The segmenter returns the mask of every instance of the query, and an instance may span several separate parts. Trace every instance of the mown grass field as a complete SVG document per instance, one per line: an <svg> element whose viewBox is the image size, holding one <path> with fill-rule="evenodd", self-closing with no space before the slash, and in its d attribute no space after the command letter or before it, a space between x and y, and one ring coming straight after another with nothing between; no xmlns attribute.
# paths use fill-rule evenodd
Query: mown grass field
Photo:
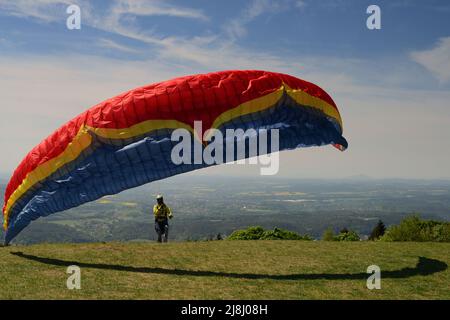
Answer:
<svg viewBox="0 0 450 320"><path fill-rule="evenodd" d="M447 267L450 263L450 243L329 242L317 241L247 241L176 242L167 244L147 243L48 244L0 247L0 299L450 299L450 272ZM81 290L68 290L66 286L67 275L66 270L68 265L78 265L81 269ZM367 290L367 267L373 263L381 268L381 290Z"/></svg>

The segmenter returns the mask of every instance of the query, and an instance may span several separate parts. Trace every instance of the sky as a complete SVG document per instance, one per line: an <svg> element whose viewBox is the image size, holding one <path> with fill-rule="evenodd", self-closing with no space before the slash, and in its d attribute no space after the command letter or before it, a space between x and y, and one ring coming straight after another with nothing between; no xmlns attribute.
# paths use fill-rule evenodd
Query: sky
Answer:
<svg viewBox="0 0 450 320"><path fill-rule="evenodd" d="M266 0L196 0L192 1L132 0L94 1L72 0L0 0L0 172L9 176L27 152L61 125L95 104L132 88L184 75L230 69L259 69L287 73L315 83L327 91L337 104L344 122L344 135L350 144L348 150L342 153L331 147L309 148L281 153L279 177L338 178L363 175L378 178L450 179L450 1L445 1L283 0L276 1ZM259 174L258 166L224 165L202 170L195 174L254 176ZM381 11L381 30L369 30L366 25L368 5L377 4ZM77 4L81 11L81 29L69 30L66 25L67 6Z"/></svg>

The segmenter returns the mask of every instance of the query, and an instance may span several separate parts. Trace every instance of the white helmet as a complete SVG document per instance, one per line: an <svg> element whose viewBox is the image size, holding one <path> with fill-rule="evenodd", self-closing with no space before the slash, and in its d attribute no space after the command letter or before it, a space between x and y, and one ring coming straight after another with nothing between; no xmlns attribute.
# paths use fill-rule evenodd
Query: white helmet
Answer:
<svg viewBox="0 0 450 320"><path fill-rule="evenodd" d="M157 200L162 199L163 199L163 196L159 194L158 194L156 198Z"/></svg>

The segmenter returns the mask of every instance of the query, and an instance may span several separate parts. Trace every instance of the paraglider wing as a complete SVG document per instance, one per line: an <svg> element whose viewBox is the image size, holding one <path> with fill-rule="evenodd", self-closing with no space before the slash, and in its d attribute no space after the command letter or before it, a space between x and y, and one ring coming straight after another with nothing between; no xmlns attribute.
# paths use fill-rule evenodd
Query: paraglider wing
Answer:
<svg viewBox="0 0 450 320"><path fill-rule="evenodd" d="M37 218L78 206L87 202L153 181L211 165L204 163L197 164L189 163L176 164L171 159L171 151L177 142L170 140L173 130L183 128L189 131L193 137L199 139L194 129L194 121L201 121L203 131L213 128L223 131L227 129L279 129L279 150L331 144L343 151L348 145L342 134L342 121L336 105L327 93L316 85L288 75L264 71L239 71L235 70L183 77L134 89L96 105L64 125L31 150L16 169L6 189L3 211L5 235L5 242L9 243L20 231Z"/></svg>

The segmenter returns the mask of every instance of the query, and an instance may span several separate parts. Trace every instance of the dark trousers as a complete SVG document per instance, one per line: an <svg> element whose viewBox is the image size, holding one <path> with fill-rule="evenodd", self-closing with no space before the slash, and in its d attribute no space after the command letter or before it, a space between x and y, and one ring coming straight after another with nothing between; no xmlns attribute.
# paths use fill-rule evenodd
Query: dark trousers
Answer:
<svg viewBox="0 0 450 320"><path fill-rule="evenodd" d="M169 230L168 219L163 219L165 220L155 220L155 231L157 232L158 238L157 242L162 242L162 235L164 235L164 242L167 242L168 240L168 232Z"/></svg>

